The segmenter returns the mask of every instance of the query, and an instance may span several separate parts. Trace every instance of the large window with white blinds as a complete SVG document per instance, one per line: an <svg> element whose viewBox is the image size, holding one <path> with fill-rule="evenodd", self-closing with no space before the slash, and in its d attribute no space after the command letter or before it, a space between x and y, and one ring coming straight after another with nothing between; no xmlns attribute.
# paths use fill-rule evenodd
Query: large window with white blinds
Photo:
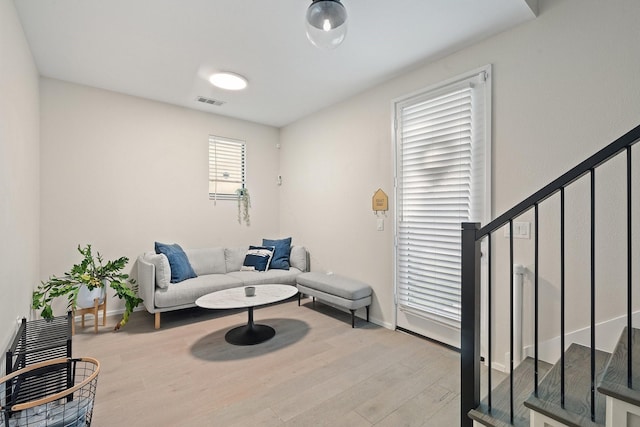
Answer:
<svg viewBox="0 0 640 427"><path fill-rule="evenodd" d="M490 99L490 68L486 67L479 71L399 101L395 103L397 182L396 192L397 202L396 293L398 309L406 315L426 318L458 329L460 320L461 221L486 221L488 200Z"/></svg>
<svg viewBox="0 0 640 427"><path fill-rule="evenodd" d="M238 197L236 190L244 188L245 182L245 142L239 140L209 135L209 198L214 200L217 199L229 199Z"/></svg>

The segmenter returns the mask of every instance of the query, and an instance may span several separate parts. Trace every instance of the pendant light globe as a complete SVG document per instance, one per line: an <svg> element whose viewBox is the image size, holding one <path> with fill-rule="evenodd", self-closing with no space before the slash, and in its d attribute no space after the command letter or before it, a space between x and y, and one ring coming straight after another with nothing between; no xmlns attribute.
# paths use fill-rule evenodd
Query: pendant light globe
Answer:
<svg viewBox="0 0 640 427"><path fill-rule="evenodd" d="M347 14L343 4L338 0L313 0L306 13L306 34L311 43L320 48L327 49L334 49L342 43L346 35L347 29Z"/></svg>

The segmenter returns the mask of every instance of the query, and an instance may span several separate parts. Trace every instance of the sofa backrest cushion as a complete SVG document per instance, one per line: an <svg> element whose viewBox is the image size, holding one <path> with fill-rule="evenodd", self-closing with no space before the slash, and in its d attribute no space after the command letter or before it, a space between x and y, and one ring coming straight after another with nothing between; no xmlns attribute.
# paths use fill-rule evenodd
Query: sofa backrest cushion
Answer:
<svg viewBox="0 0 640 427"><path fill-rule="evenodd" d="M222 274L241 270L248 247L239 247L237 248L215 248L193 249L184 249L189 261L198 276L205 274ZM167 288L170 282L171 274L170 266L167 257L163 254L156 254L152 252L146 252L144 258L155 265L156 286L163 288ZM302 271L308 271L308 267L307 252L305 246L291 246L290 261L291 266Z"/></svg>
<svg viewBox="0 0 640 427"><path fill-rule="evenodd" d="M209 274L222 274L226 273L225 252L224 248L220 247L216 247L212 248L192 249L185 249L185 252L193 269L198 276Z"/></svg>
<svg viewBox="0 0 640 427"><path fill-rule="evenodd" d="M298 269L304 272L308 271L307 256L307 252L305 246L292 246L289 259L290 266Z"/></svg>
<svg viewBox="0 0 640 427"><path fill-rule="evenodd" d="M155 283L157 287L162 288L166 288L169 286L171 277L171 271L169 263L167 257L163 254L157 254L153 252L147 252L144 257L148 262L152 263L155 267Z"/></svg>
<svg viewBox="0 0 640 427"><path fill-rule="evenodd" d="M242 247L238 248L224 248L224 254L226 266L226 272L240 271L242 267L248 247Z"/></svg>

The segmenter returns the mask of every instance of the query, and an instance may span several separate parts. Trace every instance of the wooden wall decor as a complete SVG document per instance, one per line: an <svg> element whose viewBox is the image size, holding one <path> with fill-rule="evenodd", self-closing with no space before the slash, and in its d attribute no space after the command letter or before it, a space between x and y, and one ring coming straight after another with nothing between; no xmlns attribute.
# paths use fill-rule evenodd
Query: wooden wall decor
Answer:
<svg viewBox="0 0 640 427"><path fill-rule="evenodd" d="M381 211L385 214L388 209L388 197L383 190L379 188L374 194L372 200L372 208L375 214Z"/></svg>

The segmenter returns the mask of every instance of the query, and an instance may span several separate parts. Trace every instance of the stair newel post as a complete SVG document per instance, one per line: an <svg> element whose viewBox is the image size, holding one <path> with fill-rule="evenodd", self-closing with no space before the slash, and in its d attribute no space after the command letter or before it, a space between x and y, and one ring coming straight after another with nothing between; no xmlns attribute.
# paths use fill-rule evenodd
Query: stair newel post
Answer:
<svg viewBox="0 0 640 427"><path fill-rule="evenodd" d="M480 227L478 223L462 223L461 247L462 251L461 272L461 302L462 306L461 321L461 427L470 427L474 424L467 415L469 411L478 407L480 402L480 311L481 295L480 262L481 253L480 241L476 240L476 234Z"/></svg>

